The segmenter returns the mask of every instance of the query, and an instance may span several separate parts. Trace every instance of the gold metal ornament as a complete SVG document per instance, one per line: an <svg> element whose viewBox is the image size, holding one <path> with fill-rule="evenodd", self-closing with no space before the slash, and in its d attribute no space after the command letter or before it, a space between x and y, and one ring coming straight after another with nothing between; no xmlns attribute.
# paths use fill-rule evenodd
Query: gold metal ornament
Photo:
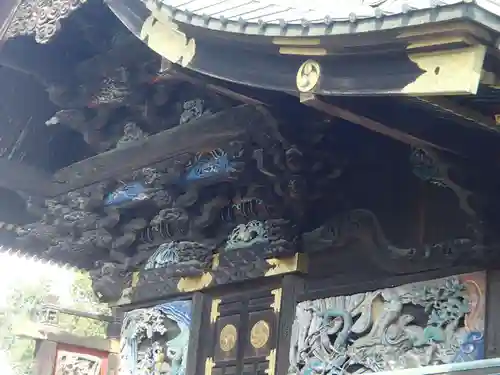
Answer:
<svg viewBox="0 0 500 375"><path fill-rule="evenodd" d="M250 340L251 344L254 348L259 349L265 346L269 340L270 334L270 327L268 323L263 320L259 320L261 321L256 322L252 328L250 334Z"/></svg>
<svg viewBox="0 0 500 375"><path fill-rule="evenodd" d="M316 87L319 82L321 75L321 68L318 62L311 59L304 62L300 67L297 73L296 79L296 83L297 87L300 92L307 92L311 91Z"/></svg>
<svg viewBox="0 0 500 375"><path fill-rule="evenodd" d="M237 330L235 326L231 324L227 324L229 325L224 326L221 331L220 334L219 343L221 350L225 352L229 352L235 347L237 339Z"/></svg>

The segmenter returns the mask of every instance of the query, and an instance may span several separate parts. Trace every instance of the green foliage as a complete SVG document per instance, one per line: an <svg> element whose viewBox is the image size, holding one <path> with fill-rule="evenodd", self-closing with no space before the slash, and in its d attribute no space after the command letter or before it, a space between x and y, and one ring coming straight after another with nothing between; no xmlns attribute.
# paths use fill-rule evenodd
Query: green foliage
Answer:
<svg viewBox="0 0 500 375"><path fill-rule="evenodd" d="M35 345L35 341L14 335L19 327L27 326L32 320L33 314L37 307L44 303L49 303L81 311L105 314L110 314L107 306L96 303L91 287L91 282L87 274L79 273L72 274L66 270L59 270L66 273L67 284L61 287L61 278L56 276L58 271L57 267L52 267L51 272L47 272L42 278L35 283L29 283L17 282L13 284L6 294L4 303L0 307L0 350L6 354L15 375L31 375L33 371L33 357ZM96 336L105 337L106 324L98 321L60 313L58 327L71 334L83 336Z"/></svg>

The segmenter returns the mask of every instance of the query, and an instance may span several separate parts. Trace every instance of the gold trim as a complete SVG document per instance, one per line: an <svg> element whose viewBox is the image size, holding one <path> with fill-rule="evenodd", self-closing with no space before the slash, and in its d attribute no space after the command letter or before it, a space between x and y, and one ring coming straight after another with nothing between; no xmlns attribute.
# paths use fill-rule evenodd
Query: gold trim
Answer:
<svg viewBox="0 0 500 375"><path fill-rule="evenodd" d="M327 50L324 48L319 48L297 47L280 47L279 49L279 53L283 55L292 55L313 56L323 56L327 55Z"/></svg>
<svg viewBox="0 0 500 375"><path fill-rule="evenodd" d="M282 292L282 288L278 288L271 291L271 293L274 297L274 301L273 302L270 306L273 310L275 313L279 313L281 310Z"/></svg>
<svg viewBox="0 0 500 375"><path fill-rule="evenodd" d="M204 375L211 375L215 364L212 358L210 357L208 357L205 362L205 370Z"/></svg>
<svg viewBox="0 0 500 375"><path fill-rule="evenodd" d="M178 282L177 287L178 291L183 292L191 292L200 290L205 288L209 286L213 279L211 272L206 272L201 275L193 277L182 277Z"/></svg>
<svg viewBox="0 0 500 375"><path fill-rule="evenodd" d="M271 267L265 274L265 276L273 276L288 273L295 272L299 272L306 273L308 268L308 259L306 254L300 253L296 253L294 256L285 258L271 258L266 260Z"/></svg>
<svg viewBox="0 0 500 375"><path fill-rule="evenodd" d="M219 266L220 262L220 255L221 254L217 253L213 255L212 264L212 270L216 270Z"/></svg>
<svg viewBox="0 0 500 375"><path fill-rule="evenodd" d="M316 46L321 44L321 40L319 39L313 38L292 38L280 37L276 37L272 39L272 43L276 45L287 46Z"/></svg>
<svg viewBox="0 0 500 375"><path fill-rule="evenodd" d="M216 322L216 321L220 315L219 310L219 306L221 302L221 300L219 299L214 299L212 300L210 316L210 321L212 324Z"/></svg>
<svg viewBox="0 0 500 375"><path fill-rule="evenodd" d="M308 92L313 90L318 84L320 80L321 76L321 68L318 62L314 61L316 60L309 59L302 64L298 70L296 77L296 83L297 87L300 92Z"/></svg>
<svg viewBox="0 0 500 375"><path fill-rule="evenodd" d="M407 94L417 96L450 95L476 94L481 77L483 64L486 53L486 47L482 45L458 49L423 53L412 53L408 55L410 60L417 64L424 72L417 77L414 81L403 88L401 92Z"/></svg>
<svg viewBox="0 0 500 375"><path fill-rule="evenodd" d="M272 349L266 359L268 362L268 367L265 371L266 374L269 375L273 375L275 374L276 364L276 349Z"/></svg>
<svg viewBox="0 0 500 375"><path fill-rule="evenodd" d="M495 120L495 124L498 125L500 125L500 114L495 114L494 116Z"/></svg>

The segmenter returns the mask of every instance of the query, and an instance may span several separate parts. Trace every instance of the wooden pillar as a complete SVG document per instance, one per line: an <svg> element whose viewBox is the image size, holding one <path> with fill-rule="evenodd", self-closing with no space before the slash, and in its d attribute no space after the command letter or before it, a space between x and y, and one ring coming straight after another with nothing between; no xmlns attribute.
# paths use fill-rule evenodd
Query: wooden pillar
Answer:
<svg viewBox="0 0 500 375"><path fill-rule="evenodd" d="M205 328L204 323L209 321L206 317L209 310L210 297L205 294L197 291L193 296L191 328L191 332L189 340L189 346L188 357L185 375L190 375L203 374L204 358L202 345L208 343L208 338L203 336L205 332L208 337L208 329Z"/></svg>
<svg viewBox="0 0 500 375"><path fill-rule="evenodd" d="M57 352L57 343L53 341L43 340L37 341L37 349L35 355L35 368L34 375L53 375L56 360Z"/></svg>
<svg viewBox="0 0 500 375"><path fill-rule="evenodd" d="M485 358L496 358L500 357L500 321L499 317L500 307L500 270L491 270L487 272L486 301L485 328Z"/></svg>
<svg viewBox="0 0 500 375"><path fill-rule="evenodd" d="M279 325L277 345L276 375L284 375L288 374L290 345L291 339L292 327L295 316L295 308L297 304L297 298L299 294L303 292L304 284L302 277L299 275L285 275L283 278L281 308L279 320Z"/></svg>

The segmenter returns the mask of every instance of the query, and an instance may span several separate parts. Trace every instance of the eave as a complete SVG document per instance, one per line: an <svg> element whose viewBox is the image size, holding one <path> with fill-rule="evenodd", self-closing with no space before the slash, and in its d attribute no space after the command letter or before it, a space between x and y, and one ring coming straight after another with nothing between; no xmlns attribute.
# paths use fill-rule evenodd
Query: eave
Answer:
<svg viewBox="0 0 500 375"><path fill-rule="evenodd" d="M205 75L248 86L293 93L300 91L329 96L390 95L450 95L475 94L482 75L482 69L488 46L494 45L500 23L498 16L473 3L460 3L432 9L421 9L393 15L333 22L309 23L285 25L236 21L188 13L161 3L145 2L138 0L109 0L108 5L123 23L152 49L170 61ZM315 69L320 69L320 75L311 87L303 87L297 82L305 65L312 60Z"/></svg>

